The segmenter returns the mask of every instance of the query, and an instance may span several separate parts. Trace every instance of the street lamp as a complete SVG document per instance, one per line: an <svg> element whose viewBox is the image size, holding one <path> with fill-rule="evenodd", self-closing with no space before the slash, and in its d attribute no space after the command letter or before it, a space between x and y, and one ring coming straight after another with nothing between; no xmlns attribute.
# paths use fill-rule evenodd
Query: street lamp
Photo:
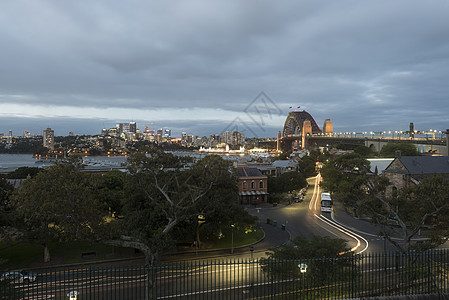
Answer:
<svg viewBox="0 0 449 300"><path fill-rule="evenodd" d="M300 273L305 273L307 272L307 268L308 268L307 264L298 264L298 268L300 269Z"/></svg>
<svg viewBox="0 0 449 300"><path fill-rule="evenodd" d="M231 254L235 253L234 252L234 242L233 233L235 226L235 224L231 224Z"/></svg>
<svg viewBox="0 0 449 300"><path fill-rule="evenodd" d="M69 296L69 300L77 300L78 298L78 293L79 295L78 291L72 291L68 293L67 296L68 298Z"/></svg>
<svg viewBox="0 0 449 300"><path fill-rule="evenodd" d="M308 268L307 264L301 263L302 264L298 264L298 268L299 268L301 274L303 274L303 285L302 289L304 292L305 284L305 273L307 272L307 268Z"/></svg>
<svg viewBox="0 0 449 300"><path fill-rule="evenodd" d="M200 246L199 231L201 224L203 224L204 223L206 219L205 216L200 214L200 215L197 216L197 224L196 241L196 248L198 249Z"/></svg>

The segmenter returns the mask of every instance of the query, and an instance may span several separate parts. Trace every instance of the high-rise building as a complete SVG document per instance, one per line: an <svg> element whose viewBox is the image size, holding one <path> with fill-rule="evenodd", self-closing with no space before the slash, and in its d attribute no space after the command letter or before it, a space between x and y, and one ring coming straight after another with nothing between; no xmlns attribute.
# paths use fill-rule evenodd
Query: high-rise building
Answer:
<svg viewBox="0 0 449 300"><path fill-rule="evenodd" d="M43 131L43 146L51 150L54 150L54 130L50 129L52 128L48 128Z"/></svg>
<svg viewBox="0 0 449 300"><path fill-rule="evenodd" d="M131 122L127 123L117 123L116 126L117 132L118 134L127 133L136 133L137 129L136 124L136 122Z"/></svg>
<svg viewBox="0 0 449 300"><path fill-rule="evenodd" d="M222 134L220 138L220 139L222 143L225 143L229 145L242 145L244 140L244 134L240 132L236 131L227 131L223 133Z"/></svg>
<svg viewBox="0 0 449 300"><path fill-rule="evenodd" d="M129 132L134 133L136 133L137 129L136 124L136 122L130 122L129 125Z"/></svg>

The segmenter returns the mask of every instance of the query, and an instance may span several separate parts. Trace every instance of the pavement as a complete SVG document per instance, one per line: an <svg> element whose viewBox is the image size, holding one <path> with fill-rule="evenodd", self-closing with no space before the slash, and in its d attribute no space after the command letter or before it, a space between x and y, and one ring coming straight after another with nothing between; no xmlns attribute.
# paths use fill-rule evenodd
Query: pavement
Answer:
<svg viewBox="0 0 449 300"><path fill-rule="evenodd" d="M372 235L377 236L377 233L380 232L380 228L377 226L371 223L367 220L360 219L355 217L348 212L345 208L342 203L334 201L333 210L333 220L343 225L347 228L359 233L362 233L368 235Z"/></svg>

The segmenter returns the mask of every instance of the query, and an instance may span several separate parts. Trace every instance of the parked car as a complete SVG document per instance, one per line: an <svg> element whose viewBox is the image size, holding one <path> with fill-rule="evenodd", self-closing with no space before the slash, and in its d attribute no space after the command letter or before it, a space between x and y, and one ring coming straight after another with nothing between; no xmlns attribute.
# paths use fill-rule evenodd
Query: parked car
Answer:
<svg viewBox="0 0 449 300"><path fill-rule="evenodd" d="M303 197L301 196L297 196L299 197L295 197L294 202L298 203L303 201Z"/></svg>
<svg viewBox="0 0 449 300"><path fill-rule="evenodd" d="M36 273L22 270L18 270L20 271L10 271L5 273L0 276L0 281L7 280L13 283L27 283L36 281L37 275Z"/></svg>

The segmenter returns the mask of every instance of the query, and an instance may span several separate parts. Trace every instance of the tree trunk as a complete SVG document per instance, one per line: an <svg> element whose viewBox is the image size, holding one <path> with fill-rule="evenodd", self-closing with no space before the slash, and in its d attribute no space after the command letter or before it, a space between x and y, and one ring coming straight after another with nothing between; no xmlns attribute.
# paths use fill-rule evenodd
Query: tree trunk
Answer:
<svg viewBox="0 0 449 300"><path fill-rule="evenodd" d="M48 243L44 243L46 244L43 244L44 248L44 262L46 263L50 262L50 253L48 245Z"/></svg>

